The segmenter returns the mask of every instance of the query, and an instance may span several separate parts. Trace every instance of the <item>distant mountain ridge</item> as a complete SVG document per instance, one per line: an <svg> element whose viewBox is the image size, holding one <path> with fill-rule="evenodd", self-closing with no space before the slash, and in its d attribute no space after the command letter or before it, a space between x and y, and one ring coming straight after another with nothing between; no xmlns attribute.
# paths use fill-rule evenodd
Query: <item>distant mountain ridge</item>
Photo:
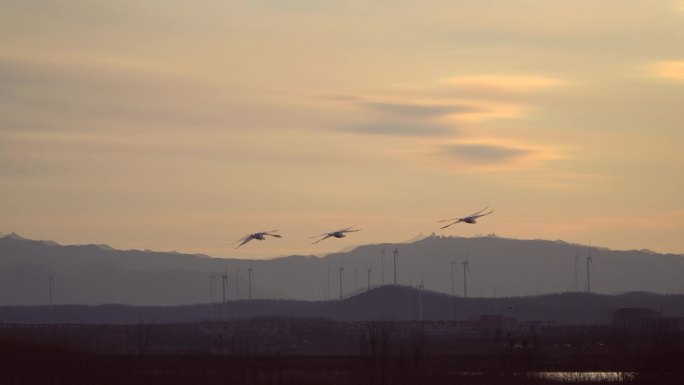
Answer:
<svg viewBox="0 0 684 385"><path fill-rule="evenodd" d="M393 250L398 249L397 284L416 287L423 278L427 289L439 292L464 296L463 263L468 252L471 275L466 276L468 297L519 296L582 291L586 288L586 257L591 249L591 289L595 292L609 294L641 291L665 294L684 293L684 259L682 255L664 254L642 251L615 251L603 248L576 245L561 241L507 239L491 235L473 238L429 236L420 238L412 243L363 245L346 252L338 252L321 257L296 255L266 260L248 260L213 258L205 255L133 250L117 250L105 245L62 245L49 241L32 241L13 233L0 238L0 305L34 305L48 303L48 278L53 275L53 303L85 304L180 305L205 303L222 298L223 274L227 278L226 295L228 300L248 298L248 267L253 266L252 298L318 300L339 298L341 285L344 296L361 291L369 285L367 271L371 269L371 286L394 283ZM345 268L340 285L338 269L343 259ZM381 262L381 250L386 250L386 257Z"/></svg>
<svg viewBox="0 0 684 385"><path fill-rule="evenodd" d="M684 295L658 295L650 293L635 293L613 296L585 293L568 293L526 297L500 298L462 298L431 291L396 285L375 287L343 300L320 301L278 300L267 299L232 301L223 306L219 303L165 307L153 306L104 305L94 306L77 305L41 306L0 306L0 321L7 323L36 324L57 323L98 324L179 323L245 319L264 317L305 318L329 319L340 321L362 321L377 320L400 321L444 321L448 320L473 321L484 315L496 315L514 319L520 322L545 322L561 325L610 324L613 311L623 308L649 308L657 311L665 317L684 317Z"/></svg>

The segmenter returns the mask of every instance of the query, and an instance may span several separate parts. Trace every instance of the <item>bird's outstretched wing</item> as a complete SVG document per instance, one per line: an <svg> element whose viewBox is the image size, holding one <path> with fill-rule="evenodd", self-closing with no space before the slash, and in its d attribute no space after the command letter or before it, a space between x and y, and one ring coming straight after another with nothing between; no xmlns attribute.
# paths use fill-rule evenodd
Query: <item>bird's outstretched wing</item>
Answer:
<svg viewBox="0 0 684 385"><path fill-rule="evenodd" d="M245 237L242 241L235 249L237 249L243 245L247 243L253 239L250 234L250 236Z"/></svg>
<svg viewBox="0 0 684 385"><path fill-rule="evenodd" d="M282 236L278 234L273 234L269 232L266 232L262 234L278 238L282 238Z"/></svg>
<svg viewBox="0 0 684 385"><path fill-rule="evenodd" d="M469 217L476 217L483 212L488 209L488 206L483 209L468 216Z"/></svg>
<svg viewBox="0 0 684 385"><path fill-rule="evenodd" d="M345 233L352 232L356 232L362 230L360 229L353 229L357 226L355 225L336 231L339 232Z"/></svg>
<svg viewBox="0 0 684 385"><path fill-rule="evenodd" d="M440 228L440 229L444 229L452 225L459 223L463 221L462 219L458 219L458 220L451 223L447 225Z"/></svg>
<svg viewBox="0 0 684 385"><path fill-rule="evenodd" d="M493 209L492 211L482 214L470 216L473 218L479 218L490 214L494 212Z"/></svg>
<svg viewBox="0 0 684 385"><path fill-rule="evenodd" d="M459 220L458 221L462 220L462 218L450 218L452 219L439 220L436 222L446 222L455 221Z"/></svg>
<svg viewBox="0 0 684 385"><path fill-rule="evenodd" d="M247 235L243 237L232 243L230 244L234 244L245 241L246 240L252 236L250 233L249 235ZM243 242L242 244L244 244Z"/></svg>
<svg viewBox="0 0 684 385"><path fill-rule="evenodd" d="M324 234L326 235L322 238L314 242L312 242L312 244L316 244L322 241L323 240L324 240L331 237L333 235L329 234Z"/></svg>
<svg viewBox="0 0 684 385"><path fill-rule="evenodd" d="M307 238L311 239L320 237L331 234L329 233L323 233L318 235L307 237Z"/></svg>

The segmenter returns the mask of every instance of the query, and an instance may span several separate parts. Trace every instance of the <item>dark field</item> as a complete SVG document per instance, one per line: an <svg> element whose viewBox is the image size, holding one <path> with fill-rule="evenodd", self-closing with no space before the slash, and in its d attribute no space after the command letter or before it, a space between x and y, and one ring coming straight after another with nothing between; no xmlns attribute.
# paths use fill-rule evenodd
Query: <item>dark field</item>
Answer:
<svg viewBox="0 0 684 385"><path fill-rule="evenodd" d="M537 374L541 372L616 372L613 377L623 383L646 384L684 384L684 354L681 331L666 322L656 322L638 330L622 330L608 326L560 326L529 324L509 328L487 325L466 329L461 322L337 322L315 319L262 318L243 321L165 325L143 322L133 325L4 325L0 328L0 384L531 384L560 383ZM568 374L562 383L592 383L575 374Z"/></svg>

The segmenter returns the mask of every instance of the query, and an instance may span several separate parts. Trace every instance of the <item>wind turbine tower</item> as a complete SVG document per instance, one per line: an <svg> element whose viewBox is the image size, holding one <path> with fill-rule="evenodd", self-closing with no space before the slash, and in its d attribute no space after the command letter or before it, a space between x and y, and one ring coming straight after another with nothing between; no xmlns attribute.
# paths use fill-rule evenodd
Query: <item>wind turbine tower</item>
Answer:
<svg viewBox="0 0 684 385"><path fill-rule="evenodd" d="M240 269L239 265L236 269L236 274L235 272L236 278L236 300L240 300L240 286L239 279Z"/></svg>
<svg viewBox="0 0 684 385"><path fill-rule="evenodd" d="M381 285L383 285L385 284L384 277L384 261L386 253L386 250L383 249L381 252Z"/></svg>
<svg viewBox="0 0 684 385"><path fill-rule="evenodd" d="M372 273L372 269L370 268L368 268L367 273L367 290L370 290L371 278Z"/></svg>
<svg viewBox="0 0 684 385"><path fill-rule="evenodd" d="M225 311L226 303L226 295L228 283L228 276L227 269L226 267L224 273L222 276L222 301L221 314L221 318L223 321Z"/></svg>
<svg viewBox="0 0 684 385"><path fill-rule="evenodd" d="M326 296L326 300L329 300L330 298L330 277L331 269L329 266L327 269L327 285Z"/></svg>
<svg viewBox="0 0 684 385"><path fill-rule="evenodd" d="M396 247L393 253L393 257L394 273L394 285L397 285L397 271L398 255L399 253L397 248Z"/></svg>
<svg viewBox="0 0 684 385"><path fill-rule="evenodd" d="M578 286L578 275L579 259L579 255L578 257L579 252L580 251L576 250L576 255L574 259L574 284L575 292L577 292L579 291Z"/></svg>
<svg viewBox="0 0 684 385"><path fill-rule="evenodd" d="M252 286L253 270L253 266L251 263L250 266L248 270L248 284L249 296L249 300L253 299L252 298Z"/></svg>
<svg viewBox="0 0 684 385"><path fill-rule="evenodd" d="M421 282L418 288L419 288L419 305L419 321L423 321L423 313L422 294L424 286L423 273L421 273Z"/></svg>
<svg viewBox="0 0 684 385"><path fill-rule="evenodd" d="M213 305L214 301L214 289L215 277L215 273L213 269L212 272L210 276L209 277L209 289L210 293L209 294L210 304Z"/></svg>
<svg viewBox="0 0 684 385"><path fill-rule="evenodd" d="M343 271L344 273L343 260L339 269L339 275L340 293L340 301L344 300L343 299Z"/></svg>
<svg viewBox="0 0 684 385"><path fill-rule="evenodd" d="M454 278L455 270L455 261L452 261L450 265L451 265L451 291L452 297L455 296L455 276Z"/></svg>
<svg viewBox="0 0 684 385"><path fill-rule="evenodd" d="M49 308L52 309L53 301L53 286L54 276L53 272L51 272L49 278Z"/></svg>
<svg viewBox="0 0 684 385"><path fill-rule="evenodd" d="M463 267L464 283L464 298L467 298L467 277L466 273L470 276L472 277L469 268L469 261L468 256L464 262L462 262Z"/></svg>
<svg viewBox="0 0 684 385"><path fill-rule="evenodd" d="M592 264L591 248L589 246L588 255L586 258L587 288L587 292L591 292L591 281L590 268Z"/></svg>

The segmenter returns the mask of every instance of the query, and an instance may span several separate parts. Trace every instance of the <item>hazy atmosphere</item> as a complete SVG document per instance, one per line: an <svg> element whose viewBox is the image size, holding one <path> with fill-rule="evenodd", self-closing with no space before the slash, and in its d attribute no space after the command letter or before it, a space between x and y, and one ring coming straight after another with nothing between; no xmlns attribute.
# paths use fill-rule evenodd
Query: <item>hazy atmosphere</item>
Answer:
<svg viewBox="0 0 684 385"><path fill-rule="evenodd" d="M470 237L490 233L512 238L562 240L621 249L650 249L664 253L684 253L683 113L684 87L684 3L677 1L402 1L391 2L298 0L294 1L9 1L0 7L0 231L67 244L104 243L120 249L174 250L222 257L263 258L294 254L324 254L353 245L407 241L419 233ZM462 224L441 231L437 220L469 214L488 205L496 211L474 226ZM332 239L312 246L306 237L354 225L363 229L342 240ZM231 243L249 233L279 229L284 238L249 243L236 251Z"/></svg>

